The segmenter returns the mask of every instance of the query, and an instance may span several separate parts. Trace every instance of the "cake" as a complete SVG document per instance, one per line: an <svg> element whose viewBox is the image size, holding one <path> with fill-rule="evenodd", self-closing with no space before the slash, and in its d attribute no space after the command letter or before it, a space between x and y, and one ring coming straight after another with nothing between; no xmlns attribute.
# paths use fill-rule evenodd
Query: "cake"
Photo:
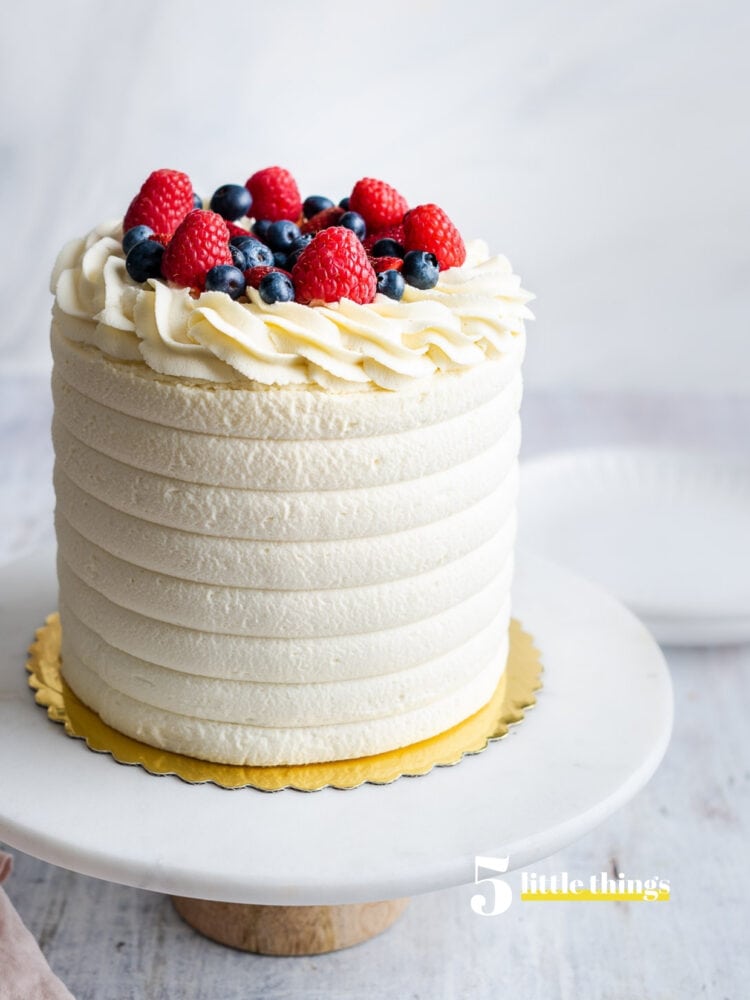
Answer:
<svg viewBox="0 0 750 1000"><path fill-rule="evenodd" d="M211 212L194 206L190 181L173 170L153 173L122 220L105 224L64 248L54 269L52 329L56 514L63 677L72 690L110 726L149 745L210 761L257 765L298 764L373 755L429 738L477 712L493 694L507 663L520 430L521 369L529 298L506 259L462 238L447 216L431 204L411 209L389 185L363 178L342 209L317 197L301 202L288 172L271 167L252 176L243 191L211 199Z"/></svg>

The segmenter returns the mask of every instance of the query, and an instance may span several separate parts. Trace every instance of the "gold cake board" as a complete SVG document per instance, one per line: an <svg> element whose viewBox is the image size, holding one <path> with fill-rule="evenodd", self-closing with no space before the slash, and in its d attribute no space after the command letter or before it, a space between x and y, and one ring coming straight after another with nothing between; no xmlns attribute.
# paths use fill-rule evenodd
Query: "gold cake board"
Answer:
<svg viewBox="0 0 750 1000"><path fill-rule="evenodd" d="M68 735L83 740L92 751L110 754L118 763L138 765L155 775L174 775L189 783L211 782L225 788L249 787L264 791L294 790L313 791L326 787L350 789L365 783L386 784L400 777L424 775L435 766L455 765L465 755L479 753L523 720L525 711L536 703L535 694L541 686L542 661L531 637L514 618L510 627L510 648L506 668L490 701L470 718L439 735L394 751L354 760L290 766L258 767L217 764L159 750L117 732L79 700L62 679L60 653L61 633L58 613L53 613L37 631L28 657L29 685L34 689L36 702L46 708L50 720L63 724ZM230 903L173 896L175 910L197 931L225 945L267 955L305 955L325 953L360 943L386 930L405 909L408 899L328 906L276 906Z"/></svg>

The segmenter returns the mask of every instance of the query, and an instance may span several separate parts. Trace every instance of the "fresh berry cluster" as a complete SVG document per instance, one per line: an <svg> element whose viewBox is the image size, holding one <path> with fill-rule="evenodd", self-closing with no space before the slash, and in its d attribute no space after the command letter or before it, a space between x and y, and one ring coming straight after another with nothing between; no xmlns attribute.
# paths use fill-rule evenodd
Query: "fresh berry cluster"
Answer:
<svg viewBox="0 0 750 1000"><path fill-rule="evenodd" d="M464 264L466 254L462 236L443 210L432 203L411 208L398 190L380 180L363 177L337 205L328 197L313 195L302 200L295 178L285 169L275 166L256 171L244 184L224 184L215 191L206 210L186 174L172 170L157 170L148 177L125 214L123 246L128 274L136 283L159 277L198 294L203 291L221 291L238 300L254 288L265 303L293 301L313 305L347 299L362 304L372 302L378 292L399 301L407 284L424 290L436 286L441 270Z"/></svg>

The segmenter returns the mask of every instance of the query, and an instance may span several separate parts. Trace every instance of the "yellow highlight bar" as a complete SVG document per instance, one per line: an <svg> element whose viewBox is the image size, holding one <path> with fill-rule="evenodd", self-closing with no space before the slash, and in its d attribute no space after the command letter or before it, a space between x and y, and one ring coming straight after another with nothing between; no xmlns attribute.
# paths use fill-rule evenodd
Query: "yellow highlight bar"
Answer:
<svg viewBox="0 0 750 1000"><path fill-rule="evenodd" d="M657 895L647 899L643 893L613 892L593 892L589 890L584 890L577 892L532 891L520 893L521 901L631 901L645 902L670 901L670 890L659 890Z"/></svg>

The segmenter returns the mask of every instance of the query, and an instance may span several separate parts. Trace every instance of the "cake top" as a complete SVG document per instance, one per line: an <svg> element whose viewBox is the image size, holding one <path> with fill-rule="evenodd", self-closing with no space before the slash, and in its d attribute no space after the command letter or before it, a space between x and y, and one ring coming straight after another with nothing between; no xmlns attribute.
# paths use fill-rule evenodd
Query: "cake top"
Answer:
<svg viewBox="0 0 750 1000"><path fill-rule="evenodd" d="M531 299L504 257L491 257L479 240L466 245L457 227L437 204L410 205L395 188L378 179L362 178L339 204L317 194L302 200L294 177L282 167L268 167L253 174L244 185L224 184L213 193L207 211L186 173L158 169L148 177L120 220L96 228L84 238L70 242L60 254L52 276L56 315L66 336L94 345L115 359L144 362L160 374L218 382L252 381L264 385L314 384L333 391L375 387L395 390L441 371L473 367L489 358L523 349L524 320L532 316L525 304Z"/></svg>

